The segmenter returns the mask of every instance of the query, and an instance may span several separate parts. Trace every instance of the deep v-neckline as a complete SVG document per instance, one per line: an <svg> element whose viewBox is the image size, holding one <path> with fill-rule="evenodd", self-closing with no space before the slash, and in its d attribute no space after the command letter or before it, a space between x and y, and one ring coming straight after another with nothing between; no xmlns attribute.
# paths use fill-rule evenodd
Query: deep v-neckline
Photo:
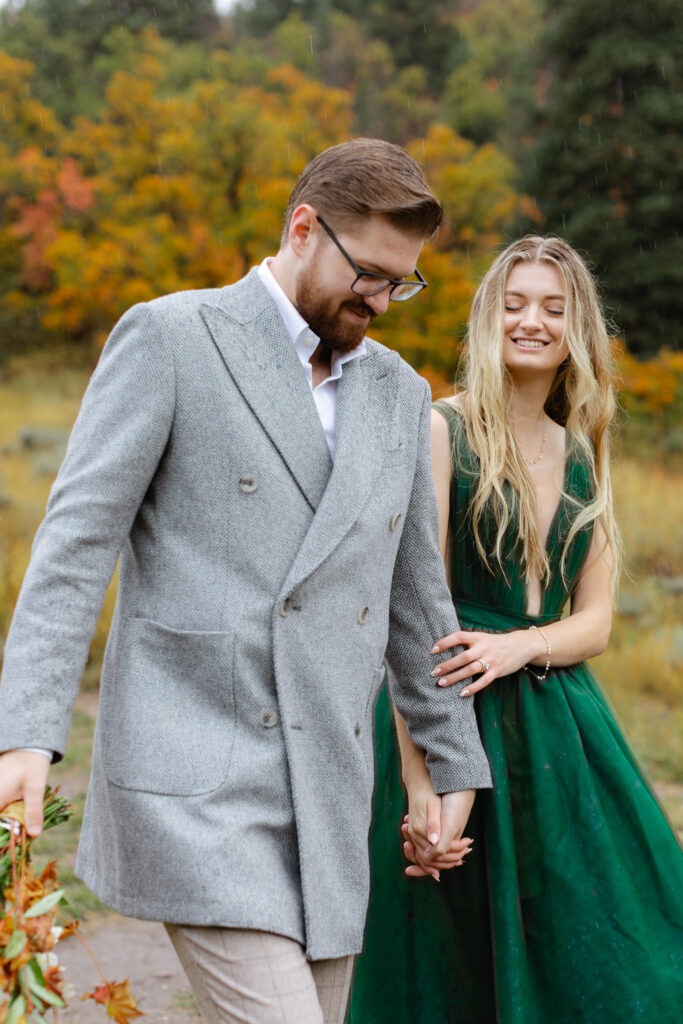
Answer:
<svg viewBox="0 0 683 1024"><path fill-rule="evenodd" d="M544 546L544 551L552 567L552 549L556 541L556 534L566 497L569 480L569 435L565 427L561 491L554 511L550 520ZM529 611L529 588L525 575L522 580L525 613L530 616L541 616L544 612L545 601L548 588L552 580L548 580L544 585L543 580L539 580L540 600L538 611ZM538 511L536 507L536 525L538 529Z"/></svg>

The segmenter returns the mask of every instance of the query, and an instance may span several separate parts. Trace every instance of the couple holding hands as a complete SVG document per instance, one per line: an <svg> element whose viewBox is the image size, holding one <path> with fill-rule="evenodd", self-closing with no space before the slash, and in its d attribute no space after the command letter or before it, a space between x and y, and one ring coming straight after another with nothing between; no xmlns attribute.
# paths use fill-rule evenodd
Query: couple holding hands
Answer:
<svg viewBox="0 0 683 1024"><path fill-rule="evenodd" d="M430 405L429 387L397 354L366 337L372 319L427 287L417 267L423 244L437 231L443 213L417 165L399 146L362 138L323 151L303 171L290 197L279 251L232 286L170 295L130 309L114 328L88 388L40 528L5 647L0 707L0 804L25 799L28 830L37 835L49 763L64 756L70 715L105 591L120 559L119 594L104 661L90 781L77 872L103 901L123 914L164 921L208 1024L399 1024L674 1023L683 1001L683 859L680 846L585 663L607 645L619 550L609 482L609 432L614 409L609 343L594 281L578 254L559 238L524 237L495 258L472 303L464 378L452 398Z"/></svg>

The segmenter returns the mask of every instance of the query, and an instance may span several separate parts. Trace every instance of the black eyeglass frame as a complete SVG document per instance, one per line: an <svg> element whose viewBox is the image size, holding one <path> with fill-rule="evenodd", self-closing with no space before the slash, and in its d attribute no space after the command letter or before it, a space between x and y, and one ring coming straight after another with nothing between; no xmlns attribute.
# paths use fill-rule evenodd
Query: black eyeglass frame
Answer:
<svg viewBox="0 0 683 1024"><path fill-rule="evenodd" d="M368 297L379 294L388 287L390 288L389 297L391 301L405 301L416 296L419 292L428 287L428 283L416 267L414 272L418 280L398 279L393 279L378 273L364 270L356 264L341 244L332 230L326 223L320 215L316 213L316 219L329 237L337 247L357 275L351 286L353 292L363 297ZM355 285L361 277L371 277L383 282L375 291L369 292L356 291ZM408 285L415 289L405 296L397 296L392 294L396 288Z"/></svg>

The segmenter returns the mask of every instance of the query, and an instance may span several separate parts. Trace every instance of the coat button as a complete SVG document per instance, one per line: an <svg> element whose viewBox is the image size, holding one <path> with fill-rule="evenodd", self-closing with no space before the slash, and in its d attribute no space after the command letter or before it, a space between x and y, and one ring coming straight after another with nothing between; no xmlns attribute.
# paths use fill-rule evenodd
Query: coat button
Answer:
<svg viewBox="0 0 683 1024"><path fill-rule="evenodd" d="M400 523L402 519L402 513L397 513L391 518L389 527L392 532L396 530Z"/></svg>
<svg viewBox="0 0 683 1024"><path fill-rule="evenodd" d="M357 620L360 625L364 625L368 622L370 615L370 611L369 607L365 606L360 608L357 614Z"/></svg>
<svg viewBox="0 0 683 1024"><path fill-rule="evenodd" d="M290 615L293 606L291 598L287 597L281 604L279 608L279 615L284 618Z"/></svg>
<svg viewBox="0 0 683 1024"><path fill-rule="evenodd" d="M356 724L354 731L356 738L359 739L362 737L362 728L360 724Z"/></svg>
<svg viewBox="0 0 683 1024"><path fill-rule="evenodd" d="M271 728L275 726L279 723L279 714L275 709L267 708L261 712L260 721L263 728Z"/></svg>
<svg viewBox="0 0 683 1024"><path fill-rule="evenodd" d="M251 494L258 490L258 482L254 476L246 474L240 477L239 484L240 490L244 493Z"/></svg>

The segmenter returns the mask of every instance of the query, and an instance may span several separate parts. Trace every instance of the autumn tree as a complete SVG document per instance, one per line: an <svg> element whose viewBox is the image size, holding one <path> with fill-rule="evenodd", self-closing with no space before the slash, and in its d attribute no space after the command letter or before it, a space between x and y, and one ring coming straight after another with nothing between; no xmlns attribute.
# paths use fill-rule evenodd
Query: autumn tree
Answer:
<svg viewBox="0 0 683 1024"><path fill-rule="evenodd" d="M549 74L537 119L528 130L535 140L529 154L524 185L534 196L545 217L545 230L558 233L590 255L603 283L607 304L631 351L643 355L665 346L680 348L683 317L683 125L683 35L680 30L680 3L676 0L577 0L561 6L546 1L546 23L540 57Z"/></svg>
<svg viewBox="0 0 683 1024"><path fill-rule="evenodd" d="M396 349L429 380L436 396L451 390L454 372L460 358L462 341L471 301L478 282L503 240L506 229L513 219L528 207L528 201L518 195L514 188L515 168L503 152L491 143L478 147L443 125L433 125L424 139L412 142L407 149L423 167L426 177L444 205L445 220L436 240L425 247L419 265L430 286L425 292L404 305L393 303L390 312L372 327L373 336Z"/></svg>
<svg viewBox="0 0 683 1024"><path fill-rule="evenodd" d="M147 28L152 28L165 38L177 44L174 55L180 74L200 75L207 56L205 43L218 38L215 34L218 23L212 0L69 0L25 0L22 4L11 1L0 13L0 50L18 58L31 60L36 65L31 87L35 97L54 110L61 121L66 122L78 114L95 115L100 108L108 79L115 70L129 63L136 37Z"/></svg>
<svg viewBox="0 0 683 1024"><path fill-rule="evenodd" d="M105 109L97 120L80 118L62 141L59 167L72 166L82 187L96 197L96 205L76 211L58 208L50 237L30 237L50 277L41 300L43 329L81 339L102 338L120 314L133 303L184 288L220 286L241 276L251 265L278 248L283 206L299 173L316 152L349 136L351 116L349 95L339 90L326 90L289 66L272 70L260 86L246 87L232 83L229 54L216 54L209 78L172 97L165 94L165 42L155 35L147 35L148 50L134 71L116 71L107 89Z"/></svg>

